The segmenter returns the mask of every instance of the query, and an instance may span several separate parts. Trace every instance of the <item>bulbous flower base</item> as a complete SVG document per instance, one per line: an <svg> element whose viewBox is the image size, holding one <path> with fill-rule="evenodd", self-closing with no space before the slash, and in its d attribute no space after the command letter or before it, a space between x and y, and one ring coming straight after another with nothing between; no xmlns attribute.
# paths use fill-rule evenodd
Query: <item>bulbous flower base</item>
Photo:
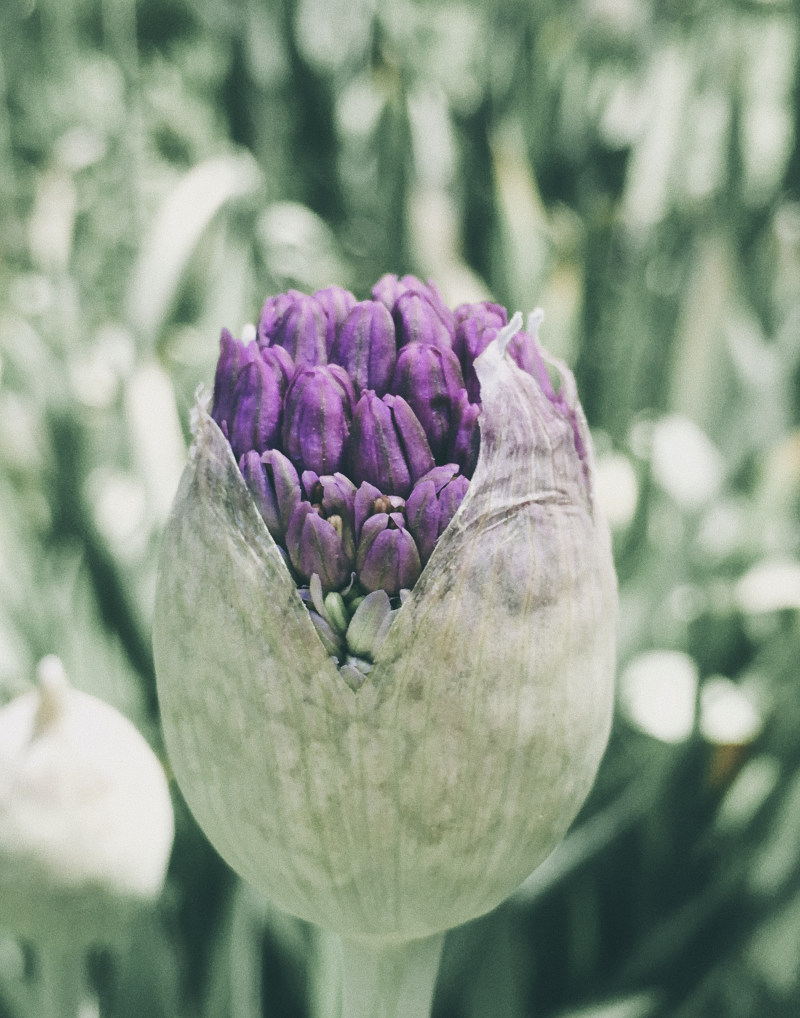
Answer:
<svg viewBox="0 0 800 1018"><path fill-rule="evenodd" d="M465 922L497 906L557 846L586 798L606 745L613 707L617 595L608 528L595 505L591 441L570 374L562 364L558 397L515 364L505 349L514 329L510 325L476 362L482 397L480 458L466 495L388 631L367 680L354 693L322 643L279 548L264 523L223 433L211 417L198 409L193 454L177 496L161 553L153 647L165 737L177 781L202 828L229 864L282 908L355 941L412 942Z"/></svg>

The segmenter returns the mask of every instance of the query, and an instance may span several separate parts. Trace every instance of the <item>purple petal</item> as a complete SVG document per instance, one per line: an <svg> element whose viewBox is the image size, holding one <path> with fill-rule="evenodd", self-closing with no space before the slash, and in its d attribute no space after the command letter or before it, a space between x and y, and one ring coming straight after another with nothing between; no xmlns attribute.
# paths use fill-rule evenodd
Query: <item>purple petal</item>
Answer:
<svg viewBox="0 0 800 1018"><path fill-rule="evenodd" d="M386 514L378 514L365 522L356 560L356 569L361 586L370 591L383 589L391 596L397 595L401 589L410 588L417 580L421 571L419 554L413 538L408 529L391 527Z"/></svg>
<svg viewBox="0 0 800 1018"><path fill-rule="evenodd" d="M469 485L469 480L462 474L460 474L443 487L438 496L439 511L438 530L438 538L448 526L463 500Z"/></svg>
<svg viewBox="0 0 800 1018"><path fill-rule="evenodd" d="M356 303L356 298L351 292L336 285L318 290L311 296L322 306L327 318L326 343L326 349L329 356L339 327L347 316L350 310Z"/></svg>
<svg viewBox="0 0 800 1018"><path fill-rule="evenodd" d="M433 480L420 480L415 486L406 503L406 512L408 528L415 539L422 563L425 564L430 556L439 534L439 506Z"/></svg>
<svg viewBox="0 0 800 1018"><path fill-rule="evenodd" d="M239 466L270 533L277 542L283 542L289 521L300 500L300 485L296 471L287 457L277 450L268 450L259 457L257 453L252 451L243 456Z"/></svg>
<svg viewBox="0 0 800 1018"><path fill-rule="evenodd" d="M375 513L374 503L381 495L380 489L366 481L361 483L356 493L354 501L354 519L356 540L360 538L362 528L364 521Z"/></svg>
<svg viewBox="0 0 800 1018"><path fill-rule="evenodd" d="M465 389L458 359L451 350L438 348L425 343L411 343L401 348L391 382L391 392L402 396L409 404L423 427L434 457L438 459L442 457L449 446L453 411L453 405Z"/></svg>
<svg viewBox="0 0 800 1018"><path fill-rule="evenodd" d="M366 390L359 400L353 417L350 448L351 476L357 485L366 480L381 491L406 495L411 489L412 479L395 426L392 411L387 403L370 390Z"/></svg>
<svg viewBox="0 0 800 1018"><path fill-rule="evenodd" d="M414 480L433 466L433 458L421 425L406 402L399 396L386 395L381 400L372 390L366 390L359 401L353 419L350 452L351 474L355 482L369 481L386 494L406 496L410 492Z"/></svg>
<svg viewBox="0 0 800 1018"><path fill-rule="evenodd" d="M508 323L507 311L502 305L489 301L480 301L482 302L464 303L455 308L454 314L456 325L469 319L478 319L486 326L500 329Z"/></svg>
<svg viewBox="0 0 800 1018"><path fill-rule="evenodd" d="M401 282L396 274L386 273L376 282L371 291L374 300L379 301L391 312L399 296L407 291L408 288Z"/></svg>
<svg viewBox="0 0 800 1018"><path fill-rule="evenodd" d="M333 473L339 469L344 459L350 427L349 392L344 391L340 381L328 367L315 366L299 370L287 390L284 407L283 446L287 454L298 469L312 469L318 474Z"/></svg>
<svg viewBox="0 0 800 1018"><path fill-rule="evenodd" d="M272 369L258 358L242 369L234 389L232 419L228 423L231 446L237 459L253 448L260 453L275 444L280 433L281 403L280 385Z"/></svg>
<svg viewBox="0 0 800 1018"><path fill-rule="evenodd" d="M453 335L438 313L432 301L425 295L416 291L409 290L397 299L392 314L395 323L398 349L411 342L422 342L448 349L452 347Z"/></svg>
<svg viewBox="0 0 800 1018"><path fill-rule="evenodd" d="M333 590L346 585L352 566L343 548L341 537L332 523L324 518L307 502L301 502L294 511L287 530L286 541L291 563L303 579L308 580L315 574L319 575L323 590Z"/></svg>
<svg viewBox="0 0 800 1018"><path fill-rule="evenodd" d="M346 370L337 364L329 364L327 368L329 377L334 381L342 397L349 418L352 418L356 403L356 399L355 392L352 381Z"/></svg>
<svg viewBox="0 0 800 1018"><path fill-rule="evenodd" d="M260 354L262 361L272 369L278 380L282 396L284 394L295 373L295 366L290 355L286 349L280 346L262 347Z"/></svg>
<svg viewBox="0 0 800 1018"><path fill-rule="evenodd" d="M324 519L314 511L306 515L300 540L299 571L309 579L315 574L319 576L323 589L327 591L338 589L346 584L351 570L351 564L345 552L341 536L330 520Z"/></svg>
<svg viewBox="0 0 800 1018"><path fill-rule="evenodd" d="M418 484L429 480L433 482L437 495L444 486L455 477L458 472L458 466L452 462L444 465L434 467L419 479Z"/></svg>
<svg viewBox="0 0 800 1018"><path fill-rule="evenodd" d="M299 293L273 327L271 345L282 345L291 356L297 367L327 364L326 340L328 325L327 316L321 305L313 298Z"/></svg>
<svg viewBox="0 0 800 1018"><path fill-rule="evenodd" d="M410 406L401 396L386 395L384 399L392 409L394 424L402 445L412 484L431 469L434 465L434 459L423 428ZM408 491L393 492L385 489L390 494L408 495Z"/></svg>
<svg viewBox="0 0 800 1018"><path fill-rule="evenodd" d="M381 396L387 391L396 359L395 327L392 318L383 303L376 301L365 301L355 304L341 325L330 353L330 359L345 368L359 390L371 389Z"/></svg>
<svg viewBox="0 0 800 1018"><path fill-rule="evenodd" d="M480 444L480 433L478 425L478 420L481 410L480 406L469 401L465 391L454 406L452 438L452 444L447 458L451 461L457 463L461 471L467 478L471 477L477 462Z"/></svg>
<svg viewBox="0 0 800 1018"><path fill-rule="evenodd" d="M324 475L318 479L323 492L322 503L326 515L336 514L353 518L356 489L352 481L342 473L338 472L332 475Z"/></svg>
<svg viewBox="0 0 800 1018"><path fill-rule="evenodd" d="M500 329L505 323L505 310L496 305L482 304L480 305L463 305L457 310L456 317L457 321L453 346L462 366L467 393L472 403L480 400L480 387L474 368L474 361L497 335Z"/></svg>
<svg viewBox="0 0 800 1018"><path fill-rule="evenodd" d="M267 450L261 457L264 468L274 488L282 527L284 532L294 510L300 501L300 487L297 472L288 458L278 450Z"/></svg>
<svg viewBox="0 0 800 1018"><path fill-rule="evenodd" d="M282 540L283 535L276 495L274 489L267 476L258 452L251 450L241 458L239 465L246 484L252 495L256 505L273 539L277 542Z"/></svg>
<svg viewBox="0 0 800 1018"><path fill-rule="evenodd" d="M257 329L257 340L259 347L267 347L272 343L275 330L279 322L297 297L302 295L297 290L291 290L286 293L282 293L268 298L262 308Z"/></svg>
<svg viewBox="0 0 800 1018"><path fill-rule="evenodd" d="M255 343L245 344L232 336L228 329L222 329L220 341L220 353L216 368L211 416L221 428L224 423L232 420L234 408L234 391L236 383L243 368L254 361L258 355L258 349Z"/></svg>

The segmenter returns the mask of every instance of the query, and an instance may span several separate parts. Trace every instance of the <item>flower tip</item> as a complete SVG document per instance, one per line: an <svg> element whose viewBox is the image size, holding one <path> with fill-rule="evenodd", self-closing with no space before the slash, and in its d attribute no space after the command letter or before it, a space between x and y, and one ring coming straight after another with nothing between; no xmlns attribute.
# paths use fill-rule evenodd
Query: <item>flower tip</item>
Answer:
<svg viewBox="0 0 800 1018"><path fill-rule="evenodd" d="M533 337L534 341L538 343L538 331L545 317L544 309L538 307L528 314L526 325L526 331Z"/></svg>
<svg viewBox="0 0 800 1018"><path fill-rule="evenodd" d="M495 377L511 340L522 328L522 315L518 310L512 317L508 324L502 328L494 339L476 359L474 363L474 367L482 389L488 383Z"/></svg>
<svg viewBox="0 0 800 1018"><path fill-rule="evenodd" d="M61 659L54 654L50 654L40 660L37 670L37 678L40 689L40 697L34 724L34 730L38 734L57 720L66 710L69 692L71 687Z"/></svg>

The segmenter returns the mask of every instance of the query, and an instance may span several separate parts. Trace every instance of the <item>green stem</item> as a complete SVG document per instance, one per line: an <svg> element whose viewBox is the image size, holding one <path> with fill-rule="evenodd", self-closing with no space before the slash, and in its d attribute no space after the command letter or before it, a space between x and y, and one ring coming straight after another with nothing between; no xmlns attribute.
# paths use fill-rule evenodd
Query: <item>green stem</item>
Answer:
<svg viewBox="0 0 800 1018"><path fill-rule="evenodd" d="M402 943L380 944L342 939L342 971L343 975L342 1018L430 1018L432 1003L444 937L443 933L425 939Z"/></svg>
<svg viewBox="0 0 800 1018"><path fill-rule="evenodd" d="M37 964L39 975L40 1002L38 1013L41 1018L79 1018L85 990L84 981L84 956L82 948L48 944L41 945L37 953Z"/></svg>

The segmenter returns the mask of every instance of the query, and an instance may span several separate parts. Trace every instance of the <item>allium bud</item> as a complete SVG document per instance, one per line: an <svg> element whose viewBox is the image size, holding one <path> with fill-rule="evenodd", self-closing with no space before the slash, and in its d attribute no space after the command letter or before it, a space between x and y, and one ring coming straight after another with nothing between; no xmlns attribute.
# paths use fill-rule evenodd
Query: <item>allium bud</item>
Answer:
<svg viewBox="0 0 800 1018"><path fill-rule="evenodd" d="M294 292L292 300L280 316L261 331L269 340L269 345L279 345L287 350L296 366L324 365L327 361L327 348L328 318L321 304L311 297ZM264 322L265 316L263 311L260 326Z"/></svg>
<svg viewBox="0 0 800 1018"><path fill-rule="evenodd" d="M352 561L355 556L355 547L354 522L356 487L350 479L341 473L319 476L312 471L303 471L302 482L308 499L326 519L334 518L337 530L340 534L347 559Z"/></svg>
<svg viewBox="0 0 800 1018"><path fill-rule="evenodd" d="M402 396L409 404L422 425L433 455L439 462L449 449L454 409L465 387L458 359L450 349L442 349L426 343L416 342L404 346L398 356L391 384L392 393Z"/></svg>
<svg viewBox="0 0 800 1018"><path fill-rule="evenodd" d="M421 342L447 349L452 348L453 336L452 328L441 317L434 304L427 295L414 291L407 291L398 298L392 312L397 331L398 347L411 342Z"/></svg>
<svg viewBox="0 0 800 1018"><path fill-rule="evenodd" d="M285 451L299 469L304 467L321 474L332 473L340 469L344 460L355 400L352 385L347 375L336 365L304 368L298 371L286 393L284 410L283 441Z"/></svg>
<svg viewBox="0 0 800 1018"><path fill-rule="evenodd" d="M451 442L447 457L451 461L457 464L466 477L471 477L477 463L480 444L479 420L481 412L481 405L469 401L466 391L460 394L452 410Z"/></svg>
<svg viewBox="0 0 800 1018"><path fill-rule="evenodd" d="M479 400L480 387L474 368L474 361L497 335L500 330L507 324L507 312L502 306L488 302L461 305L455 312L456 322L453 350L461 362L468 397L473 403Z"/></svg>
<svg viewBox="0 0 800 1018"><path fill-rule="evenodd" d="M87 946L116 932L125 913L139 903L151 901L161 892L175 827L165 774L149 745L129 721L111 706L70 686L60 661L51 655L40 662L40 686L0 708L0 923L38 944Z"/></svg>
<svg viewBox="0 0 800 1018"><path fill-rule="evenodd" d="M377 301L365 301L354 305L340 327L330 352L330 359L345 368L355 383L358 391L370 389L382 396L388 389L396 359L395 327L391 316L383 304Z"/></svg>
<svg viewBox="0 0 800 1018"><path fill-rule="evenodd" d="M373 392L366 390L357 404L353 420L350 457L351 473L355 482L367 481L377 486L382 492L404 496L410 493L413 483L433 466L434 460L423 428L406 401L398 396L386 395L381 399Z"/></svg>
<svg viewBox="0 0 800 1018"><path fill-rule="evenodd" d="M436 467L417 482L405 505L408 527L414 537L423 566L427 561L438 539L449 524L465 495L469 485L467 478L459 472L456 464Z"/></svg>
<svg viewBox="0 0 800 1018"><path fill-rule="evenodd" d="M307 581L314 575L319 576L324 591L336 590L345 584L353 566L346 553L343 540L341 521L335 517L325 518L308 501L299 504L293 513L287 529L286 539L287 547L292 564L300 576Z"/></svg>
<svg viewBox="0 0 800 1018"><path fill-rule="evenodd" d="M215 375L213 399L211 414L220 427L228 433L227 424L232 418L234 407L234 394L236 383L242 370L258 358L258 347L253 343L245 345L242 341L235 339L227 329L223 329L220 340L220 354Z"/></svg>
<svg viewBox="0 0 800 1018"><path fill-rule="evenodd" d="M369 591L383 590L390 595L397 595L401 589L411 589L418 578L421 570L420 556L412 536L405 528L405 521L401 513L378 513L368 518L361 528L357 553L356 566L361 585Z"/></svg>
<svg viewBox="0 0 800 1018"><path fill-rule="evenodd" d="M258 355L253 361L246 365L240 373L234 388L231 417L226 424L234 454L238 457L253 449L261 453L273 445L279 435L282 409L281 386L275 373Z"/></svg>
<svg viewBox="0 0 800 1018"><path fill-rule="evenodd" d="M245 454L240 461L241 472L267 528L275 541L283 544L287 528L293 512L300 502L300 483L296 470L288 458L275 449L260 454L254 450Z"/></svg>
<svg viewBox="0 0 800 1018"><path fill-rule="evenodd" d="M281 396L285 395L286 390L295 373L295 366L290 355L286 349L280 346L261 347L260 355L263 362L272 369L278 382Z"/></svg>
<svg viewBox="0 0 800 1018"><path fill-rule="evenodd" d="M428 290L423 282L413 275L406 275L400 278L395 274L387 273L382 276L375 284L372 289L372 295L375 300L383 303L391 313L396 302L401 295L411 290L424 294Z"/></svg>
<svg viewBox="0 0 800 1018"><path fill-rule="evenodd" d="M331 286L315 292L312 296L323 309L327 318L326 347L329 357L339 328L356 302L355 296L349 291L338 286Z"/></svg>
<svg viewBox="0 0 800 1018"><path fill-rule="evenodd" d="M284 400L284 451L300 471L304 498L294 510L286 534L290 568L265 523L224 434L200 406L196 412L192 458L179 489L161 553L154 632L155 659L165 734L175 774L199 823L229 863L282 907L379 953L457 925L496 906L559 842L586 797L608 738L612 709L617 596L609 536L595 499L592 442L568 368L543 353L529 324L534 373L521 370L507 351L522 324L518 313L474 361L480 403L463 388L453 396L449 445L435 456L408 398L363 390L349 424L343 391L318 367L297 375ZM434 305L407 304L448 330ZM383 300L396 279L377 284L373 296ZM356 548L352 563L343 536L350 525ZM432 370L420 371L423 405ZM407 331L409 316L394 316Z"/></svg>
<svg viewBox="0 0 800 1018"><path fill-rule="evenodd" d="M435 284L431 280L426 284L415 276L408 274L400 278L393 274L385 274L373 287L372 292L374 299L382 302L393 313L401 296L408 293L414 293L425 298L434 309L452 337L455 327L456 315L444 302ZM409 337L413 339L418 337Z"/></svg>
<svg viewBox="0 0 800 1018"><path fill-rule="evenodd" d="M296 298L303 296L299 291L291 290L290 291L268 298L262 308L257 329L257 342L260 348L267 347L272 344L276 328L289 308L293 306Z"/></svg>

